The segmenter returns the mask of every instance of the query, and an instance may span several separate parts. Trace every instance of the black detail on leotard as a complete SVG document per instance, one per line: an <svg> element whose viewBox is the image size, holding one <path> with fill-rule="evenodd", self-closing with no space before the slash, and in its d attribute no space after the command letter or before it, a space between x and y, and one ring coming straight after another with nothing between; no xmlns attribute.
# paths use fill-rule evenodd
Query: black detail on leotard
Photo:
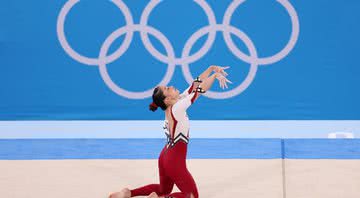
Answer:
<svg viewBox="0 0 360 198"><path fill-rule="evenodd" d="M170 139L170 142L168 141L169 146L172 147L176 145L177 143L181 141L187 144L188 144L189 140L189 138L187 138L184 134L180 133L171 141Z"/></svg>

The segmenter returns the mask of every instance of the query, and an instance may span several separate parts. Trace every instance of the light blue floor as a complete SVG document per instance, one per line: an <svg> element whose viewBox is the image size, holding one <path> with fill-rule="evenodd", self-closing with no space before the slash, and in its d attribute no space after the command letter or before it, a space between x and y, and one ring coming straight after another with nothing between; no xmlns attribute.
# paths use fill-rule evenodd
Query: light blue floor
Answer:
<svg viewBox="0 0 360 198"><path fill-rule="evenodd" d="M188 151L188 159L275 159L279 158L298 159L360 159L360 139L261 139L216 139L194 138L190 140ZM156 159L165 143L165 139L151 139L148 138L144 139L0 139L0 160L27 160L50 159Z"/></svg>

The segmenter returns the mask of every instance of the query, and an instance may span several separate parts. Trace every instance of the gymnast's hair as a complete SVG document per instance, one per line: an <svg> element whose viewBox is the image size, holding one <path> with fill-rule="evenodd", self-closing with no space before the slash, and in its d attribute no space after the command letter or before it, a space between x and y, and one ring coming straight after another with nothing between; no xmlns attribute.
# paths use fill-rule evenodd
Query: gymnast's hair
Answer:
<svg viewBox="0 0 360 198"><path fill-rule="evenodd" d="M156 87L153 92L153 93L152 97L153 101L149 106L149 109L154 112L155 111L156 111L159 106L163 111L166 110L167 107L164 101L166 97L163 92L159 87Z"/></svg>

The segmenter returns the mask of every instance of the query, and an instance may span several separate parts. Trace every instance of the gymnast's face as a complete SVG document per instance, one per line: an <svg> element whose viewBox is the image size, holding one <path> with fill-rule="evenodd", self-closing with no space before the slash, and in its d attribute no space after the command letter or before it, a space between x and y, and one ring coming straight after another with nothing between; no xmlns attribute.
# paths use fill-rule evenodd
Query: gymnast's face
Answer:
<svg viewBox="0 0 360 198"><path fill-rule="evenodd" d="M174 104L178 99L180 94L179 92L180 91L175 88L176 87L170 86L160 86L160 88L162 91L165 97L166 97L164 102L166 103L164 104L170 105Z"/></svg>

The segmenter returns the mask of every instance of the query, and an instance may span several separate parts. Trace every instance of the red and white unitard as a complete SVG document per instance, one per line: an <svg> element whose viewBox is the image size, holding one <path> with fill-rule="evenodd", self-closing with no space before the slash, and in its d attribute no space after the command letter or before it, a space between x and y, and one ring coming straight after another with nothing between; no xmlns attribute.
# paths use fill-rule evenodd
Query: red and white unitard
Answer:
<svg viewBox="0 0 360 198"><path fill-rule="evenodd" d="M194 83L189 88L180 95L180 99L171 107L171 120L164 120L164 127L165 133L168 139L167 143L161 152L158 161L160 184L151 184L137 189L131 190L132 197L137 196L146 196L153 192L156 192L158 196L164 196L167 198L190 198L191 194L195 198L199 197L195 181L187 168L186 163L187 147L189 140L189 119L186 112L188 108L195 100L199 93L197 89L193 92ZM174 185L175 184L181 192L171 193Z"/></svg>

